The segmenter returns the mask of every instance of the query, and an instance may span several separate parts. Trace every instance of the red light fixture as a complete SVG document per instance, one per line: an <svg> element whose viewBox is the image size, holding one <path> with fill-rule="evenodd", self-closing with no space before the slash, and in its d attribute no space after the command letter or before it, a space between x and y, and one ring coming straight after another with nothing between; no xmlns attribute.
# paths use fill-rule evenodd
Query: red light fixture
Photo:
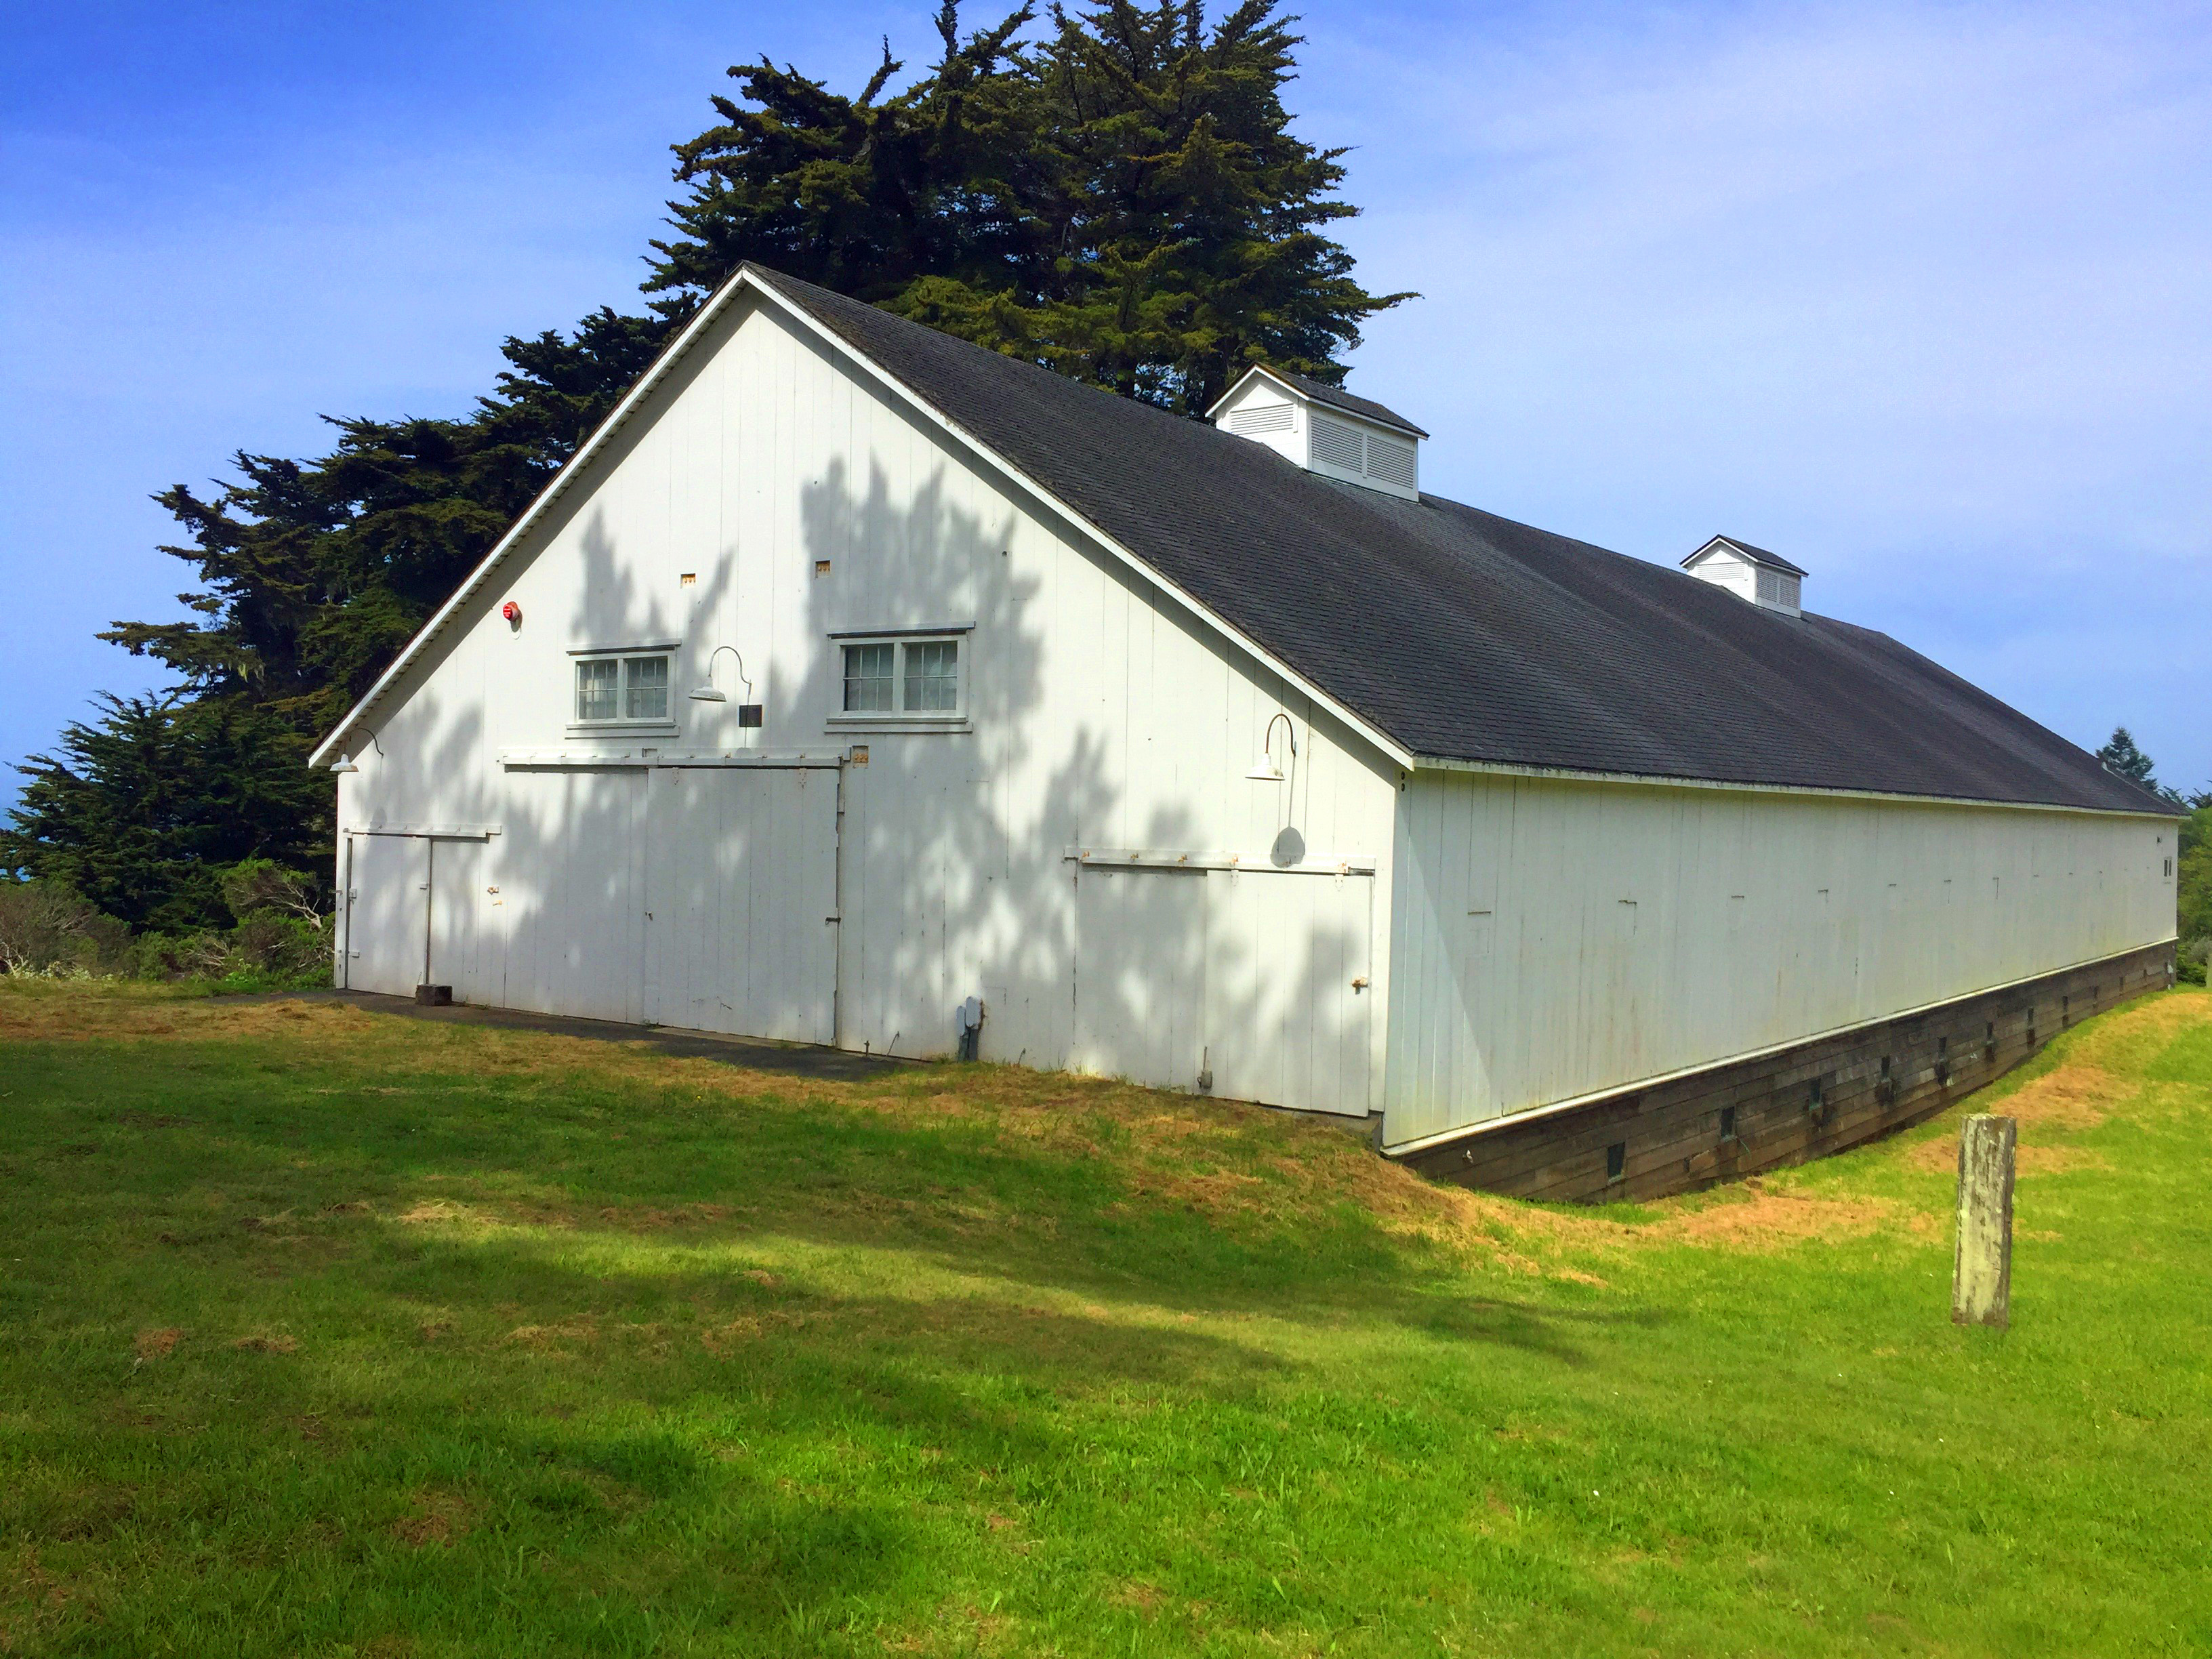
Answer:
<svg viewBox="0 0 2212 1659"><path fill-rule="evenodd" d="M521 617L521 610L517 603L510 599L503 603L499 614L513 627L519 627Z"/></svg>

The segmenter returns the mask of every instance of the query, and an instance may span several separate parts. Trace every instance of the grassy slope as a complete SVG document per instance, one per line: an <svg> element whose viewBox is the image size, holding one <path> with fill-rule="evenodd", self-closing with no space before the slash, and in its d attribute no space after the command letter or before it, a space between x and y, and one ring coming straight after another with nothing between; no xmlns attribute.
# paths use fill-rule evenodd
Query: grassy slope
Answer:
<svg viewBox="0 0 2212 1659"><path fill-rule="evenodd" d="M2212 995L2177 992L2081 1029L1996 1090L2024 1125L2014 1330L2004 1336L1948 1324L1949 1150L1956 1119L1759 1186L1631 1212L1562 1213L1430 1189L1333 1131L1220 1104L994 1068L916 1070L885 1085L810 1085L563 1039L420 1024L300 1004L251 1006L22 987L0 1000L0 1652L253 1654L996 1653L2203 1653L2212 1642L2212 1381L2203 1285L2212 1275Z"/></svg>

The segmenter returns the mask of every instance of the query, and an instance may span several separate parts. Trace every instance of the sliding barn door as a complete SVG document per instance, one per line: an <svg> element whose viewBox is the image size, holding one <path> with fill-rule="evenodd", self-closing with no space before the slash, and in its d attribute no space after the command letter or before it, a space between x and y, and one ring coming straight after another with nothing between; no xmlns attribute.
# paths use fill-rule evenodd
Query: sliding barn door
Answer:
<svg viewBox="0 0 2212 1659"><path fill-rule="evenodd" d="M646 899L645 1006L648 1020L658 1024L819 1043L834 1042L836 978L836 772L831 769L745 768L664 769L652 775L645 815Z"/></svg>
<svg viewBox="0 0 2212 1659"><path fill-rule="evenodd" d="M1084 866L1077 874L1073 1066L1085 1072L1295 1109L1365 1115L1372 1069L1371 975L1372 876L1305 872Z"/></svg>

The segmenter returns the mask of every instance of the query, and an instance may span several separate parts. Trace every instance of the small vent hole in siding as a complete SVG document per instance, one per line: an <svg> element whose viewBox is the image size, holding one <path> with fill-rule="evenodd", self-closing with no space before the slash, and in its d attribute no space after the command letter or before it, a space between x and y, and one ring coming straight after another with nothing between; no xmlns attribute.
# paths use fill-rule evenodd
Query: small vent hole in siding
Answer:
<svg viewBox="0 0 2212 1659"><path fill-rule="evenodd" d="M1315 459L1320 463L1356 472L1364 471L1362 436L1358 430L1343 422L1317 414L1312 416L1312 442Z"/></svg>
<svg viewBox="0 0 2212 1659"><path fill-rule="evenodd" d="M1607 1178L1609 1182L1625 1178L1626 1141L1609 1144L1607 1150Z"/></svg>
<svg viewBox="0 0 2212 1659"><path fill-rule="evenodd" d="M1229 419L1230 430L1239 434L1263 434L1288 431L1291 425L1291 404L1279 403L1247 406L1232 411Z"/></svg>
<svg viewBox="0 0 2212 1659"><path fill-rule="evenodd" d="M1723 1142L1731 1142L1736 1139L1736 1107L1730 1105L1722 1108L1720 1115L1720 1138Z"/></svg>

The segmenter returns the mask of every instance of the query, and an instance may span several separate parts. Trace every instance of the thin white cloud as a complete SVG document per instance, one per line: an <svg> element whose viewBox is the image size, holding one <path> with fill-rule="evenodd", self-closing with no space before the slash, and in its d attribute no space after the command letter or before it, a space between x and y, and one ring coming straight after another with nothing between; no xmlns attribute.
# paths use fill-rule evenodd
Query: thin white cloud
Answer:
<svg viewBox="0 0 2212 1659"><path fill-rule="evenodd" d="M2198 718L2175 673L2212 619L2212 15L2200 9L1907 6L1496 14L1453 25L1429 17L1352 39L1340 13L1314 19L1314 48L1339 61L1308 130L1357 132L1352 194L1371 206L1350 233L1370 283L1420 288L1426 298L1376 323L1359 358L1360 382L1439 434L1424 477L1468 500L1651 557L1674 556L1718 529L1772 544L1814 568L1813 603L1896 633L2089 743L2124 719L2180 781L2212 776L2212 723Z"/></svg>

